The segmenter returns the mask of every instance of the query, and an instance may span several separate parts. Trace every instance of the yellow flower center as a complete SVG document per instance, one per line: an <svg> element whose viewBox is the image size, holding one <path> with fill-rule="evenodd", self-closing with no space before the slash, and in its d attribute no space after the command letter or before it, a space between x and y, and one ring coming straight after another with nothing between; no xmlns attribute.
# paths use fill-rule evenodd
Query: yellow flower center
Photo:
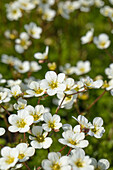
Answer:
<svg viewBox="0 0 113 170"><path fill-rule="evenodd" d="M54 129L55 128L55 124L54 123L56 122L51 123L51 121L48 126L50 126L48 127Z"/></svg>
<svg viewBox="0 0 113 170"><path fill-rule="evenodd" d="M68 141L73 145L76 145L77 143L78 142L74 141L72 139Z"/></svg>
<svg viewBox="0 0 113 170"><path fill-rule="evenodd" d="M35 33L36 32L31 29L30 31L29 31L31 35L34 35Z"/></svg>
<svg viewBox="0 0 113 170"><path fill-rule="evenodd" d="M18 159L22 159L26 156L24 154L19 154Z"/></svg>
<svg viewBox="0 0 113 170"><path fill-rule="evenodd" d="M106 88L110 86L109 85L105 79L103 86L102 87L102 88Z"/></svg>
<svg viewBox="0 0 113 170"><path fill-rule="evenodd" d="M54 81L50 83L49 86L53 89L57 88L58 86L58 82L54 82Z"/></svg>
<svg viewBox="0 0 113 170"><path fill-rule="evenodd" d="M85 68L83 67L81 67L80 70L83 74L85 72Z"/></svg>
<svg viewBox="0 0 113 170"><path fill-rule="evenodd" d="M18 128L24 128L26 124L25 120L24 119L20 119L22 120L17 121L17 124Z"/></svg>
<svg viewBox="0 0 113 170"><path fill-rule="evenodd" d="M39 88L40 89L35 89L35 93L38 94L42 93L43 91L43 90Z"/></svg>
<svg viewBox="0 0 113 170"><path fill-rule="evenodd" d="M12 12L13 14L17 14L17 10L13 10Z"/></svg>
<svg viewBox="0 0 113 170"><path fill-rule="evenodd" d="M36 121L40 118L41 115L34 114L30 114L33 116L35 122Z"/></svg>
<svg viewBox="0 0 113 170"><path fill-rule="evenodd" d="M60 170L61 169L59 164L57 164L59 163L55 164L51 167L52 169L53 170Z"/></svg>
<svg viewBox="0 0 113 170"><path fill-rule="evenodd" d="M44 136L42 135L38 135L37 138L37 140L39 143L44 142Z"/></svg>
<svg viewBox="0 0 113 170"><path fill-rule="evenodd" d="M68 95L65 99L65 101L70 101L71 100L73 96L71 94L69 97Z"/></svg>
<svg viewBox="0 0 113 170"><path fill-rule="evenodd" d="M91 131L96 134L96 133L100 130L96 128L98 127L94 126L93 130L92 128Z"/></svg>
<svg viewBox="0 0 113 170"><path fill-rule="evenodd" d="M78 159L75 163L76 166L79 167L83 167L83 163L81 159Z"/></svg>
<svg viewBox="0 0 113 170"><path fill-rule="evenodd" d="M22 39L20 44L22 45L20 46L25 46L26 45L26 41L23 39Z"/></svg>
<svg viewBox="0 0 113 170"><path fill-rule="evenodd" d="M100 46L104 47L106 43L107 42L104 41L100 42Z"/></svg>
<svg viewBox="0 0 113 170"><path fill-rule="evenodd" d="M8 164L10 164L14 162L14 157L8 156L6 161L4 161Z"/></svg>

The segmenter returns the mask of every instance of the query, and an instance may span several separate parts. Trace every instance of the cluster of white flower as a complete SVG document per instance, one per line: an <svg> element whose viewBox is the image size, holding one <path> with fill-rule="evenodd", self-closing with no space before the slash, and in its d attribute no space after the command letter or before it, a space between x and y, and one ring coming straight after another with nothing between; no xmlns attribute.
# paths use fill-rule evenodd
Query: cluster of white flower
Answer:
<svg viewBox="0 0 113 170"><path fill-rule="evenodd" d="M15 1L8 4L6 4L7 16L7 17L10 21L17 20L23 16L24 12L28 12L27 13L36 8L37 8L37 12L42 15L42 18L43 20L52 21L57 14L60 14L63 18L68 19L70 18L70 13L74 12L75 10L79 10L82 12L89 12L91 7L94 6L98 8L101 8L100 11L102 14L102 15L110 17L113 22L112 11L112 7L106 6L104 6L104 1L102 0L76 0L72 1L72 2L68 0L66 1L58 1L58 2L54 0L27 0L23 2L22 0L15 0ZM52 6L54 6L54 4L57 4L57 8L55 9L51 9ZM113 4L112 0L111 2L110 0L111 5Z"/></svg>
<svg viewBox="0 0 113 170"><path fill-rule="evenodd" d="M95 117L91 123L80 111L78 117L72 116L78 124L73 128L71 124L63 124L62 117L58 115L59 109L72 109L79 99L87 99L88 93L92 89L100 89L104 91L86 110L86 112L103 96L105 92L109 91L113 97L113 63L109 64L109 68L105 68L105 73L110 81L104 81L100 75L95 78L91 78L89 75L84 76L84 74L88 74L91 70L91 64L89 60L80 60L73 66L69 63L59 67L60 72L56 72L56 63L49 63L49 45L47 45L44 52L34 52L34 61L22 61L18 58L13 56L9 56L6 54L2 54L1 58L1 62L8 65L11 71L13 78L11 79L5 79L0 73L0 108L1 118L3 118L7 126L8 127L0 127L0 136L7 135L9 140L12 136L12 138L9 142L15 141L13 145L1 146L0 170L6 170L10 169L12 170L20 168L25 165L28 170L29 168L25 162L35 154L35 150L44 149L48 149L48 159L42 160L41 167L37 167L37 170L41 168L45 170L106 170L111 166L108 160L103 158L98 161L85 154L84 148L85 148L90 144L87 137L94 137L98 139L102 137L105 132L103 125L103 118L99 117ZM76 0L72 1L38 0L16 0L6 5L7 19L11 21L20 19L26 11L28 15L32 9L37 8L36 12L40 15L43 20L49 21L53 21L55 16L60 15L65 19L69 19L72 12L79 9L79 12L89 12L93 6L100 8L100 13L104 16L109 17L113 22L113 8L109 6L104 6L104 1L100 0ZM41 34L43 29L34 22L29 23L24 25L25 32L18 33L16 30L6 30L4 34L7 39L14 40L14 46L17 53L22 54L32 45L32 39L41 39ZM111 41L106 33L101 33L98 37L94 36L94 28L92 28L85 34L87 35L81 37L81 44L94 43L98 49L106 49L110 46ZM62 138L57 139L58 143L65 145L59 152L50 152L49 150L54 141L52 137L53 133L61 132L63 128ZM34 76L30 76L33 72L37 72L43 68L42 63L47 63L50 70L45 72L45 77L38 79ZM56 111L45 106L43 102L47 98L53 98L52 103L57 105ZM60 152L67 147L69 148L69 152L65 155L62 156ZM24 139L19 140L17 145L15 138L23 135ZM113 1L110 0L111 5L113 5ZM75 78L70 76L73 74Z"/></svg>
<svg viewBox="0 0 113 170"><path fill-rule="evenodd" d="M13 114L9 115L8 120L10 125L8 130L13 133L17 132L26 134L26 132L30 134L29 138L31 141L31 146L28 152L27 143L22 143L18 144L15 148L4 147L1 151L2 158L0 162L2 162L0 165L1 169L7 169L16 165L18 161L21 162L28 160L30 156L34 155L34 149L41 149L41 148L45 149L49 148L52 144L53 140L49 134L52 131L58 132L61 127L65 130L62 134L63 138L57 139L60 143L73 149L69 155L70 156L65 156L61 157L60 153L49 153L48 158L50 160L42 160L42 166L45 170L47 167L64 169L65 168L69 169L77 167L86 167L94 170L94 166L91 160L87 155L85 158L85 153L81 148L87 147L89 143L84 137L88 135L93 136L96 138L101 138L105 130L103 126L103 121L101 117L94 118L93 123L88 122L88 120L83 116L79 115L78 118L73 117L79 124L72 129L72 126L68 124L64 124L62 125L60 116L57 113L59 109L63 107L67 108L71 108L76 101L78 94L85 91L85 92L93 88L101 88L103 84L103 80L98 80L94 81L89 77L80 78L80 80L75 82L73 78L67 78L64 72L57 75L54 71L48 71L45 75L45 79L39 80L32 80L28 83L23 85L27 87L22 88L22 84L23 84L21 80L16 80L15 82L12 80L5 80L4 83L7 82L7 86L12 89L6 88L2 88L1 93L0 92L1 97L0 101L1 103L10 101L12 97L16 98L17 102L12 106L17 110L17 114ZM46 94L53 97L56 93L59 100L59 105L57 109L56 114L52 115L49 109L44 107L44 106L39 104L35 106L35 108L31 105L27 105L27 100L23 98L43 97L47 97L44 95ZM89 61L83 62L80 60L75 68L76 75L80 75L86 73L91 69ZM5 129L1 128L1 135L5 134ZM59 159L54 162L52 157L50 155L54 155L54 159ZM9 153L5 153L6 149L9 149ZM36 124L42 122L42 126ZM26 65L24 65L23 69L26 69ZM88 161L89 162L85 161L87 156ZM106 161L104 165L106 167ZM21 72L17 70L19 73Z"/></svg>
<svg viewBox="0 0 113 170"><path fill-rule="evenodd" d="M81 40L82 44L91 43L93 40L94 44L98 47L97 48L101 49L105 49L109 47L111 42L109 39L109 36L107 34L103 33L101 33L98 37L94 37L93 33L94 35L94 29L92 28L91 30L87 32L85 36L81 37Z"/></svg>

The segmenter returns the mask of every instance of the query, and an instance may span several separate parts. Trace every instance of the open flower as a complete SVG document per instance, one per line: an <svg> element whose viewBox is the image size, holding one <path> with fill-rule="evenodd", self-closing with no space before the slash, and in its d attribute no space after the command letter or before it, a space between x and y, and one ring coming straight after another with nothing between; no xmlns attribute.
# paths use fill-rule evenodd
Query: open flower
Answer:
<svg viewBox="0 0 113 170"><path fill-rule="evenodd" d="M93 39L94 29L92 28L91 30L87 32L85 36L81 37L81 40L82 44L90 43Z"/></svg>
<svg viewBox="0 0 113 170"><path fill-rule="evenodd" d="M87 61L83 62L84 61L79 61L78 63L77 61L77 66L75 68L75 74L77 75L81 75L87 73L91 70L90 63L91 62Z"/></svg>
<svg viewBox="0 0 113 170"><path fill-rule="evenodd" d="M93 81L93 79L91 79L88 75L86 78L82 78L80 79L82 83L83 83L86 88L92 88L90 89L94 88L98 88L97 89L101 87L103 84L103 80L99 80Z"/></svg>
<svg viewBox="0 0 113 170"><path fill-rule="evenodd" d="M14 67L18 72L22 74L28 72L30 69L30 65L29 61L27 61L21 62L21 61L17 63Z"/></svg>
<svg viewBox="0 0 113 170"><path fill-rule="evenodd" d="M105 131L104 127L102 127L103 123L103 121L101 117L96 117L95 119L94 117L93 124L94 128L90 129L91 130L87 133L91 136L93 136L97 138L101 138L103 134Z"/></svg>
<svg viewBox="0 0 113 170"><path fill-rule="evenodd" d="M41 84L44 89L48 89L47 90L48 95L53 96L54 95L59 91L64 91L66 89L66 85L63 83L65 76L65 74L63 73L59 73L58 75L53 71L48 71L45 75L45 79L41 81Z"/></svg>
<svg viewBox="0 0 113 170"><path fill-rule="evenodd" d="M21 143L16 146L16 147L19 152L18 158L19 160L19 162L24 162L28 160L29 158L30 157L34 155L35 151L36 150L32 147L27 147L29 146L25 143Z"/></svg>
<svg viewBox="0 0 113 170"><path fill-rule="evenodd" d="M18 85L14 85L16 86L12 86L11 89L11 93L14 97L18 97L22 92L20 86Z"/></svg>
<svg viewBox="0 0 113 170"><path fill-rule="evenodd" d="M44 60L48 58L49 47L47 45L45 52L44 53L40 53L40 52L34 54L34 56L35 58L40 60Z"/></svg>
<svg viewBox="0 0 113 170"><path fill-rule="evenodd" d="M90 156L85 156L85 153L83 149L78 148L76 150L74 149L71 151L71 155L68 157L70 157L69 162L72 166L73 168L73 170L87 170L85 169L90 170L94 170L94 166L92 165L91 164L91 158L88 157Z"/></svg>
<svg viewBox="0 0 113 170"><path fill-rule="evenodd" d="M25 108L27 105L27 100L23 99L21 97L16 101L18 102L14 104L14 108L17 110L21 110ZM17 103L18 103L18 104L17 105Z"/></svg>
<svg viewBox="0 0 113 170"><path fill-rule="evenodd" d="M33 126L32 130L32 134L35 136L29 136L29 139L33 141L31 141L31 146L37 149L41 149L42 148L46 149L50 147L52 143L52 139L50 137L46 137L48 134L48 132L41 133L43 132L43 130L41 126Z"/></svg>
<svg viewBox="0 0 113 170"><path fill-rule="evenodd" d="M16 42L15 49L19 54L20 52L20 54L24 52L25 49L26 51L31 44L31 41L29 40L29 36L26 32L22 32L20 35L20 38L16 39L15 42Z"/></svg>
<svg viewBox="0 0 113 170"><path fill-rule="evenodd" d="M73 116L72 116L80 125L82 131L84 132L90 129L94 128L94 127L89 121L88 123L88 119L81 115L80 115L76 118Z"/></svg>
<svg viewBox="0 0 113 170"><path fill-rule="evenodd" d="M0 92L0 105L2 103L9 102L10 101L10 97L9 97L7 92Z"/></svg>
<svg viewBox="0 0 113 170"><path fill-rule="evenodd" d="M96 44L97 48L101 49L105 49L109 47L111 42L110 41L108 35L104 33L100 34L98 37L94 37L94 43Z"/></svg>
<svg viewBox="0 0 113 170"><path fill-rule="evenodd" d="M33 106L29 105L24 109L27 110L29 113L29 115L33 116L34 122L35 123L42 121L43 121L43 115L46 111L43 105L38 105L34 108Z"/></svg>
<svg viewBox="0 0 113 170"><path fill-rule="evenodd" d="M0 158L0 169L1 169L5 170L15 166L16 162L17 164L19 152L18 151L16 148L11 148L7 146L1 149L1 154L2 158Z"/></svg>
<svg viewBox="0 0 113 170"><path fill-rule="evenodd" d="M57 153L55 152L50 152L48 155L48 159L44 159L42 162L42 166L44 170L71 170L71 166L69 164L69 157L67 156L61 156L61 155L58 151Z"/></svg>
<svg viewBox="0 0 113 170"><path fill-rule="evenodd" d="M53 116L49 113L44 113L43 116L43 118L46 123L42 125L42 127L45 131L50 132L52 130L58 130L62 125L63 124L58 122L60 122L60 116L55 114Z"/></svg>
<svg viewBox="0 0 113 170"><path fill-rule="evenodd" d="M108 77L109 79L113 79L113 63L112 63L108 66L110 67L105 69L105 73Z"/></svg>
<svg viewBox="0 0 113 170"><path fill-rule="evenodd" d="M58 141L64 145L66 145L72 148L79 148L77 147L81 148L84 148L88 146L89 142L86 140L84 140L85 136L85 134L83 132L79 133L75 133L71 130L67 130L66 132L63 132L62 136L64 137L58 140Z"/></svg>
<svg viewBox="0 0 113 170"><path fill-rule="evenodd" d="M34 22L29 23L31 24L27 24L23 27L25 27L25 29L29 35L33 38L38 39L40 38L40 34L42 33L42 28L38 27Z"/></svg>
<svg viewBox="0 0 113 170"><path fill-rule="evenodd" d="M44 90L43 86L41 82L32 81L29 85L30 90L26 90L26 93L33 96L37 97L42 96L45 92L45 88Z"/></svg>
<svg viewBox="0 0 113 170"><path fill-rule="evenodd" d="M11 125L11 127L10 125L8 129L9 131L15 133L13 132L18 132L23 133L29 131L30 127L30 126L33 122L33 120L34 120L32 116L30 116L28 112L25 110L19 110L18 113L18 115L14 114L10 115L8 119L8 120Z"/></svg>

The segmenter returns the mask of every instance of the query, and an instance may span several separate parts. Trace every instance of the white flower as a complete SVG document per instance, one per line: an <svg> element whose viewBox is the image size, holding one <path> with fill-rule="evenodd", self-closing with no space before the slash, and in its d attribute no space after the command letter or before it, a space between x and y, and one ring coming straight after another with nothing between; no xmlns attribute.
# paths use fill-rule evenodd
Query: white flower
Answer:
<svg viewBox="0 0 113 170"><path fill-rule="evenodd" d="M59 73L58 75L53 71L48 71L45 75L45 79L41 81L41 84L43 88L47 89L47 91L48 95L53 96L54 95L59 91L64 91L66 87L64 83L63 83L65 76L65 74L63 73Z"/></svg>
<svg viewBox="0 0 113 170"><path fill-rule="evenodd" d="M26 90L26 93L33 96L37 97L42 96L45 92L45 90L42 85L41 82L37 82L33 81L29 84L29 88L32 90Z"/></svg>
<svg viewBox="0 0 113 170"><path fill-rule="evenodd" d="M56 11L49 8L45 8L45 10L43 12L42 19L49 21L52 21L56 14Z"/></svg>
<svg viewBox="0 0 113 170"><path fill-rule="evenodd" d="M1 57L1 61L6 64L13 66L20 61L18 58L11 56L9 56L5 54L4 53Z"/></svg>
<svg viewBox="0 0 113 170"><path fill-rule="evenodd" d="M17 36L18 34L17 30L13 29L15 30L11 30L7 29L4 33L5 37L8 39L14 40Z"/></svg>
<svg viewBox="0 0 113 170"><path fill-rule="evenodd" d="M99 80L93 81L93 79L91 79L91 78L87 76L86 78L82 78L80 79L83 83L86 88L88 87L89 88L97 88L97 89L101 87L103 84L103 80Z"/></svg>
<svg viewBox="0 0 113 170"><path fill-rule="evenodd" d="M20 52L20 54L24 52L25 49L26 51L31 44L31 41L29 40L29 36L26 32L22 32L20 35L20 38L16 39L15 42L16 42L15 49L19 54Z"/></svg>
<svg viewBox="0 0 113 170"><path fill-rule="evenodd" d="M3 77L1 73L0 75L0 84L7 82L6 81L6 80L1 77Z"/></svg>
<svg viewBox="0 0 113 170"><path fill-rule="evenodd" d="M32 61L31 63L30 61L30 71L32 72L36 72L40 70L41 70L42 66L39 65L36 61Z"/></svg>
<svg viewBox="0 0 113 170"><path fill-rule="evenodd" d="M80 115L76 118L73 116L72 116L80 125L82 131L85 132L85 131L88 132L86 131L95 127L89 122L88 124L88 119L81 115Z"/></svg>
<svg viewBox="0 0 113 170"><path fill-rule="evenodd" d="M106 80L103 85L104 89L105 87L107 91L108 91L113 89L113 79L111 79L107 84Z"/></svg>
<svg viewBox="0 0 113 170"><path fill-rule="evenodd" d="M28 160L29 158L30 157L34 155L35 151L36 150L32 147L27 147L29 146L25 143L21 143L16 146L16 147L19 152L18 158L19 160L19 162L24 162Z"/></svg>
<svg viewBox="0 0 113 170"><path fill-rule="evenodd" d="M65 94L62 92L58 92L57 95L58 99L61 99L58 101L58 105L60 105L61 101L62 103L62 104L61 108L65 107L66 109L70 109L75 101L76 101L77 95L78 94L73 95L69 95L70 94L73 92L69 92L68 94L69 96L66 96L64 100L62 99L64 98ZM63 103L62 101L63 100Z"/></svg>
<svg viewBox="0 0 113 170"><path fill-rule="evenodd" d="M34 57L37 59L42 60L46 60L48 57L49 47L47 45L45 52L44 53L40 53L40 52L34 54Z"/></svg>
<svg viewBox="0 0 113 170"><path fill-rule="evenodd" d="M65 93L68 94L71 92L72 94L72 91L70 91L74 89L74 85L75 85L74 79L70 78L67 78L64 82L64 83L66 86Z"/></svg>
<svg viewBox="0 0 113 170"><path fill-rule="evenodd" d="M21 17L22 17L22 13L20 9L19 10L18 2L14 1L16 2L14 2L10 4L6 4L7 17L10 21L17 20Z"/></svg>
<svg viewBox="0 0 113 170"><path fill-rule="evenodd" d="M108 77L109 79L113 79L113 63L112 63L108 66L110 67L105 69L105 73Z"/></svg>
<svg viewBox="0 0 113 170"><path fill-rule="evenodd" d="M60 71L68 75L70 75L74 73L75 67L71 66L70 63L66 63L63 68L63 66L61 66L59 67Z"/></svg>
<svg viewBox="0 0 113 170"><path fill-rule="evenodd" d="M89 142L86 140L84 140L85 136L85 134L83 132L79 133L75 133L71 130L67 130L65 133L64 131L62 135L63 137L64 138L60 138L58 141L64 145L66 145L72 148L79 148L77 147L81 148L84 148L88 146Z"/></svg>
<svg viewBox="0 0 113 170"><path fill-rule="evenodd" d="M23 81L19 79L17 80L7 80L7 85L8 83L7 87L11 87L16 85L20 85L22 82Z"/></svg>
<svg viewBox="0 0 113 170"><path fill-rule="evenodd" d="M17 110L21 110L25 108L27 105L27 100L23 99L21 97L16 101L18 102L14 104L14 108ZM18 103L18 104L17 105L17 103Z"/></svg>
<svg viewBox="0 0 113 170"><path fill-rule="evenodd" d="M74 90L78 92L78 91L82 91L85 90L84 87L84 83L81 81L77 81L76 83L75 81Z"/></svg>
<svg viewBox="0 0 113 170"><path fill-rule="evenodd" d="M24 165L22 164L18 163L20 164L15 165L13 169L12 167L11 170L15 170L20 168Z"/></svg>
<svg viewBox="0 0 113 170"><path fill-rule="evenodd" d="M78 149L75 150L74 148L71 152L71 155L68 157L70 157L69 162L72 166L73 170L94 170L94 166L92 165L91 164L91 158L88 157L90 156L85 156L85 153L83 149L78 148Z"/></svg>
<svg viewBox="0 0 113 170"><path fill-rule="evenodd" d="M40 37L41 32L42 34L42 28L38 27L34 22L29 23L31 24L26 24L24 27L27 32L32 38L39 39Z"/></svg>
<svg viewBox="0 0 113 170"><path fill-rule="evenodd" d="M87 133L91 136L94 136L96 138L101 138L103 134L105 131L104 127L102 127L103 123L103 121L101 117L97 117L93 119L93 124L94 128L90 129L91 130Z"/></svg>
<svg viewBox="0 0 113 170"><path fill-rule="evenodd" d="M48 5L49 6L54 5L55 1L56 0L44 0L46 1L42 0L37 0L39 7L40 5L43 6L47 6Z"/></svg>
<svg viewBox="0 0 113 170"><path fill-rule="evenodd" d="M98 7L99 8L103 6L104 5L104 1L100 0L95 0L95 2L94 2L97 8Z"/></svg>
<svg viewBox="0 0 113 170"><path fill-rule="evenodd" d="M58 122L60 122L60 116L55 114L53 116L49 113L44 113L43 116L43 118L46 123L42 125L42 127L45 131L50 132L52 130L58 130L62 125L63 124Z"/></svg>
<svg viewBox="0 0 113 170"><path fill-rule="evenodd" d="M94 43L96 44L97 48L101 49L105 49L109 47L111 42L109 39L108 35L104 33L100 34L98 37L94 37Z"/></svg>
<svg viewBox="0 0 113 170"><path fill-rule="evenodd" d="M80 11L87 12L91 11L90 10L90 7L94 4L94 0L79 0L80 6Z"/></svg>
<svg viewBox="0 0 113 170"><path fill-rule="evenodd" d="M19 63L15 65L14 68L20 73L25 73L29 71L30 69L30 65L29 61L25 61L23 62L17 62Z"/></svg>
<svg viewBox="0 0 113 170"><path fill-rule="evenodd" d="M110 6L104 6L104 7L100 9L100 12L103 16L108 17L112 9Z"/></svg>
<svg viewBox="0 0 113 170"><path fill-rule="evenodd" d="M92 28L91 30L87 32L85 36L81 37L81 40L82 44L90 43L93 39L94 29Z"/></svg>
<svg viewBox="0 0 113 170"><path fill-rule="evenodd" d="M17 149L15 148L11 148L7 146L1 149L1 154L2 158L0 158L0 169L4 170L8 169L12 167L14 167L18 160L18 155L19 153Z"/></svg>
<svg viewBox="0 0 113 170"><path fill-rule="evenodd" d="M16 86L12 86L11 89L11 93L14 97L18 97L22 92L20 86L18 85L14 85Z"/></svg>
<svg viewBox="0 0 113 170"><path fill-rule="evenodd" d="M46 111L46 110L43 105L38 105L34 108L33 106L29 105L24 109L27 110L29 113L29 115L33 116L34 122L35 123L42 121L43 121L43 115Z"/></svg>
<svg viewBox="0 0 113 170"><path fill-rule="evenodd" d="M61 158L61 154L59 152L55 153L56 152L50 152L48 155L48 159L44 159L42 162L42 168L45 170L71 170L71 166L69 164L69 157L67 156L62 156Z"/></svg>
<svg viewBox="0 0 113 170"><path fill-rule="evenodd" d="M91 62L87 61L83 62L84 61L79 61L78 63L77 61L77 66L75 68L75 74L77 75L81 75L87 73L91 70L90 63Z"/></svg>
<svg viewBox="0 0 113 170"><path fill-rule="evenodd" d="M48 132L41 133L43 132L43 130L41 126L33 126L32 131L32 132L34 136L32 137L33 136L29 136L30 140L34 140L32 141L31 142L31 146L37 149L41 149L42 148L46 149L50 147L52 143L52 139L50 137L46 137L48 134Z"/></svg>
<svg viewBox="0 0 113 170"><path fill-rule="evenodd" d="M4 102L9 102L10 100L10 96L9 98L8 92L4 91L6 92L0 92L0 105L2 102L6 103Z"/></svg>
<svg viewBox="0 0 113 170"><path fill-rule="evenodd" d="M0 136L4 135L5 133L5 129L1 127L0 128Z"/></svg>
<svg viewBox="0 0 113 170"><path fill-rule="evenodd" d="M19 115L13 114L8 117L9 124L10 122L11 126L9 126L8 130L11 132L18 132L18 130L21 134L22 133L29 131L30 127L30 126L33 122L33 117L29 115L29 113L25 110L20 110L19 109L18 114Z"/></svg>
<svg viewBox="0 0 113 170"><path fill-rule="evenodd" d="M35 4L33 4L31 0L27 0L23 1L24 0L18 0L19 8L23 10L28 10L26 11L31 10L35 8Z"/></svg>

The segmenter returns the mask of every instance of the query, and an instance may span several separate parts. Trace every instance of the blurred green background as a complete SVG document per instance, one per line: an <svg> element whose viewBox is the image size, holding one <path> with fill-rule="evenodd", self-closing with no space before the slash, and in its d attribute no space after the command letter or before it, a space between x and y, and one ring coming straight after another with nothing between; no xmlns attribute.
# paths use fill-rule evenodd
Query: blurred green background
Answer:
<svg viewBox="0 0 113 170"><path fill-rule="evenodd" d="M43 21L38 13L35 9L28 13L24 13L23 17L16 21L12 21L7 20L6 15L6 11L5 4L11 2L10 0L0 0L0 9L1 13L0 17L0 56L3 54L12 55L24 61L25 60L31 61L36 60L34 57L34 53L38 52L42 52L45 50L45 46L48 45L48 39L51 43L49 45L50 46L49 59L51 62L55 61L57 65L57 73L59 66L69 62L71 65L75 66L78 60L89 60L91 63L91 70L88 75L94 78L98 75L102 75L104 80L108 79L107 78L104 72L105 68L113 61L112 48L112 44L113 34L110 33L113 28L107 18L101 15L98 8L92 7L90 13L84 13L79 11L75 11L71 16L69 20L64 19L60 16L55 17L55 19L51 22ZM102 88L101 90L90 90L88 100L79 100L78 103L80 111L87 117L89 121L92 121L94 117L102 117L104 121L104 126L106 131L101 139L97 139L89 136L85 138L88 139L90 144L85 150L88 155L97 159L105 158L109 160L111 165L110 170L113 170L113 98L108 91L90 110L89 113L85 111L88 106L103 92ZM32 39L33 44L26 50L24 54L19 54L15 51L14 46L14 41L9 40L5 38L4 33L7 29L11 30L16 29L19 34L24 31L24 25L32 21L34 22L43 29L41 39L38 40ZM91 44L81 45L80 39L92 26L94 29L94 35L97 36L101 33L105 33L109 35L111 42L110 47L106 50L99 50L93 43ZM73 116L77 117L78 115L76 107L73 106L73 108L69 110L61 109L58 112L62 119L62 123L70 123L74 127L78 123L71 117ZM42 160L47 158L48 150L40 150L36 149L36 154L28 161L28 165L32 170L34 166L39 167ZM63 130L61 128L60 132L52 134L53 143L51 147L50 146L50 151L59 151L63 146L58 141L59 138L61 138ZM7 79L11 79L12 75L7 65L0 63L0 73L4 75L2 76ZM53 105L52 102L53 97L48 97L47 99L40 102L46 107L50 107L52 115L54 114L57 106ZM42 70L36 73L31 74L39 79L43 79L45 74L48 69L47 65L45 62L42 66ZM10 144L8 140L0 138L0 143L2 144L12 146L12 147L17 145L14 143ZM28 99L28 104L35 106L37 102L37 97L32 99ZM67 147L62 151L62 155L67 153L70 149ZM71 76L76 80L80 79L75 75ZM5 126L1 117L0 121L1 125ZM28 75L24 74L23 79ZM109 4L107 0L105 4ZM22 134L19 138L23 138ZM12 101L13 104L17 101ZM30 143L29 138L27 143ZM22 169L26 169L24 166ZM110 53L110 55L107 54ZM18 143L18 141L15 142Z"/></svg>

